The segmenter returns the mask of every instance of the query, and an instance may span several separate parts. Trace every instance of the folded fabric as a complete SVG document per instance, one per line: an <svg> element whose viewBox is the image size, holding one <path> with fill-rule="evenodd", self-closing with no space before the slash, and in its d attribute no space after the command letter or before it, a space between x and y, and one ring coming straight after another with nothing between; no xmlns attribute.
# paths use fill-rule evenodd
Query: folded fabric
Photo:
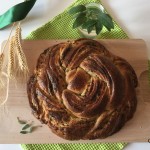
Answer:
<svg viewBox="0 0 150 150"><path fill-rule="evenodd" d="M64 11L64 12L55 17L50 21L41 27L32 32L31 33L27 38L28 39L75 39L80 37L80 35L77 30L78 29L72 29L73 20L71 15L68 14L68 10L74 6L81 4L87 4L85 3L95 2L100 3L100 0L76 0L72 5L65 10ZM98 38L109 39L121 39L128 38L125 32L114 22L115 26L114 30L113 30L110 32L103 28L102 32L98 35Z"/></svg>
<svg viewBox="0 0 150 150"><path fill-rule="evenodd" d="M113 144L107 143L102 143L100 144L25 144L27 145L23 144L22 143L22 148L25 150L119 150L123 149L123 147L127 144L123 143L111 143Z"/></svg>
<svg viewBox="0 0 150 150"><path fill-rule="evenodd" d="M68 13L68 11L70 8L79 4L84 4L92 2L95 2L100 3L100 0L76 0L74 3L63 12L47 23L41 27L32 32L31 33L27 38L28 39L74 39L79 38L80 36L76 29L72 29L73 20L72 19L72 15L71 17ZM127 144L125 143L100 143L98 144L22 144L22 148L25 150L71 150L96 150L120 150ZM114 22L115 24L115 29L110 32L103 28L102 32L98 36L98 38L111 39L119 39L128 38L124 31Z"/></svg>

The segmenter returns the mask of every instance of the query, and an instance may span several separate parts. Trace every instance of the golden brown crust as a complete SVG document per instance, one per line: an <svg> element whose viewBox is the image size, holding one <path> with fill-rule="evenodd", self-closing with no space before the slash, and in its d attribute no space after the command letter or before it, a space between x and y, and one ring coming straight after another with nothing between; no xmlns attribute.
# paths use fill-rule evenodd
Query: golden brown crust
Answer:
<svg viewBox="0 0 150 150"><path fill-rule="evenodd" d="M27 89L29 101L33 114L41 121L49 126L53 132L63 138L71 140L88 139L105 138L120 130L123 125L132 117L136 109L137 101L135 90L138 83L137 77L131 65L125 60L111 53L100 43L94 40L86 39L79 39L75 41L62 43L53 46L44 51L40 56L38 60L36 69L33 75L30 79L28 83Z"/></svg>

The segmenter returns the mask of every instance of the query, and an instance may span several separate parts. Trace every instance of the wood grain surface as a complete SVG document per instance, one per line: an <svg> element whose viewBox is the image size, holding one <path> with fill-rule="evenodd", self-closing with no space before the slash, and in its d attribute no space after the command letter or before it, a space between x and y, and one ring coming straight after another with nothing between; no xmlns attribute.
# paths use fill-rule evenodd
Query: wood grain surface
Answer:
<svg viewBox="0 0 150 150"><path fill-rule="evenodd" d="M136 90L138 99L138 103L137 110L133 118L125 124L125 125L120 131L113 135L105 139L90 140L70 141L65 140L55 135L51 131L46 125L41 125L44 127L38 129L32 133L24 135L19 133L22 127L17 121L17 117L27 120L34 121L35 126L42 124L36 119L34 117L31 113L26 92L26 82L23 81L19 83L12 81L10 83L9 93L9 97L4 110L1 107L0 112L0 143L60 143L88 143L111 142L147 142L150 137L150 87L148 84L148 61L147 50L145 44L143 40L99 40L99 42L103 43L109 50L115 54L124 58L132 65L137 74L139 81L139 85ZM30 70L31 75L36 65L37 58L39 57L40 53L44 51L48 47L60 42L67 41L65 40L34 40L36 41L28 40L24 40L23 43L24 51L26 55L28 63Z"/></svg>

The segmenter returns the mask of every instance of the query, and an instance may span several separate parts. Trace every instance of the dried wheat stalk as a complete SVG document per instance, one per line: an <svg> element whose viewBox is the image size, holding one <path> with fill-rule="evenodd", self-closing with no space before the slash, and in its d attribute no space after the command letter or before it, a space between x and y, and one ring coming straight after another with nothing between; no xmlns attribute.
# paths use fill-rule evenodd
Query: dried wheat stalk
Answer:
<svg viewBox="0 0 150 150"><path fill-rule="evenodd" d="M4 60L4 54L2 52L0 55L0 74L2 71Z"/></svg>
<svg viewBox="0 0 150 150"><path fill-rule="evenodd" d="M9 78L12 79L16 78L15 77L15 54L14 52L15 48L14 50L15 46L14 44L16 43L14 43L15 39L15 37L13 36L10 41L9 45L9 49L8 64L7 73Z"/></svg>
<svg viewBox="0 0 150 150"><path fill-rule="evenodd" d="M6 68L10 65L9 64L8 62L6 66L4 63L5 63L4 60L5 62L4 58L5 60L4 52L6 55L6 47L10 41L11 36L13 29L15 25L15 23L14 23L11 29L8 39L2 48L1 51L2 52L0 56L0 109L4 108L5 105L4 105L7 101L8 100L9 88L9 78L7 73L6 73L8 68Z"/></svg>
<svg viewBox="0 0 150 150"><path fill-rule="evenodd" d="M23 77L21 78L27 79L29 71L26 58L22 48L21 41L21 29L20 24L19 24L16 30L15 34L15 38L14 43L15 41L16 54L18 59L18 63L19 67L17 69L17 75Z"/></svg>
<svg viewBox="0 0 150 150"><path fill-rule="evenodd" d="M7 102L9 90L9 84L10 78L14 77L15 80L15 77L18 81L20 79L16 77L21 77L21 80L24 79L26 80L28 76L29 71L26 58L24 53L23 50L21 43L21 31L20 22L18 25L15 32L15 36L11 38L11 34L15 25L15 23L14 23L12 28L8 39L2 50L2 53L6 48L6 46L9 42L8 61L6 68L7 73L6 73L3 71L4 55L3 53L0 55L0 86L4 86L0 89L0 106L5 106L3 105Z"/></svg>
<svg viewBox="0 0 150 150"><path fill-rule="evenodd" d="M2 87L3 89L4 85L2 78L2 70L3 72L2 68L3 70L4 58L4 54L2 52L0 55L0 91Z"/></svg>

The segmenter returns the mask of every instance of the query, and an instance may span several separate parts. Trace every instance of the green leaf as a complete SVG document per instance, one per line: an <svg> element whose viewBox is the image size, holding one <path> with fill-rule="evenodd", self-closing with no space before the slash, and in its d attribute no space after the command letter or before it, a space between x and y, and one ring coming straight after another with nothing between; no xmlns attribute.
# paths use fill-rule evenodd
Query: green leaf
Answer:
<svg viewBox="0 0 150 150"><path fill-rule="evenodd" d="M86 29L91 26L95 25L97 21L95 20L90 20L86 21L84 24L83 22L82 28L85 29Z"/></svg>
<svg viewBox="0 0 150 150"><path fill-rule="evenodd" d="M102 10L98 8L94 7L88 7L87 10L87 12L97 14L102 13Z"/></svg>
<svg viewBox="0 0 150 150"><path fill-rule="evenodd" d="M30 133L29 131L20 131L21 134L25 134Z"/></svg>
<svg viewBox="0 0 150 150"><path fill-rule="evenodd" d="M91 32L93 29L95 25L94 23L93 25L92 25L88 27L87 28L88 34L91 33Z"/></svg>
<svg viewBox="0 0 150 150"><path fill-rule="evenodd" d="M81 12L76 14L73 16L73 19L75 19L79 16L83 16L80 14L84 14L83 15L87 13L85 12Z"/></svg>
<svg viewBox="0 0 150 150"><path fill-rule="evenodd" d="M111 22L109 22L112 29L114 29L114 24L112 19L110 15L108 14L106 14L110 21Z"/></svg>
<svg viewBox="0 0 150 150"><path fill-rule="evenodd" d="M72 8L67 12L70 14L74 14L85 11L86 9L87 8L83 5L80 5L76 6Z"/></svg>
<svg viewBox="0 0 150 150"><path fill-rule="evenodd" d="M91 32L93 29L97 21L95 20L89 20L85 22L82 26L83 29L87 29L88 33L92 33Z"/></svg>
<svg viewBox="0 0 150 150"><path fill-rule="evenodd" d="M26 134L31 133L37 129L37 128L42 127L41 125L33 126L29 125L31 126L28 126L23 129L21 129L23 130L19 132L22 134ZM29 128L29 130L24 130L28 128Z"/></svg>
<svg viewBox="0 0 150 150"><path fill-rule="evenodd" d="M86 13L80 13L76 19L73 24L73 28L76 28L82 25L86 20Z"/></svg>
<svg viewBox="0 0 150 150"><path fill-rule="evenodd" d="M102 23L99 21L97 21L96 25L95 23L96 33L98 35L100 33L103 27Z"/></svg>
<svg viewBox="0 0 150 150"><path fill-rule="evenodd" d="M27 122L28 121L22 120L20 120L18 116L17 119L20 124L26 124Z"/></svg>
<svg viewBox="0 0 150 150"><path fill-rule="evenodd" d="M90 26L87 28L88 34L91 33L94 27L94 25L92 26Z"/></svg>
<svg viewBox="0 0 150 150"><path fill-rule="evenodd" d="M88 15L86 15L88 19L95 20L97 20L99 15L104 12L101 11L103 10L98 9L100 8L92 7L87 7L87 11L86 9L87 14Z"/></svg>
<svg viewBox="0 0 150 150"><path fill-rule="evenodd" d="M21 129L24 130L25 130L31 127L33 125L31 124L27 124Z"/></svg>
<svg viewBox="0 0 150 150"><path fill-rule="evenodd" d="M103 25L107 28L108 31L111 31L111 29L114 29L114 25L112 19L108 14L102 13L99 15L99 21L101 21Z"/></svg>

